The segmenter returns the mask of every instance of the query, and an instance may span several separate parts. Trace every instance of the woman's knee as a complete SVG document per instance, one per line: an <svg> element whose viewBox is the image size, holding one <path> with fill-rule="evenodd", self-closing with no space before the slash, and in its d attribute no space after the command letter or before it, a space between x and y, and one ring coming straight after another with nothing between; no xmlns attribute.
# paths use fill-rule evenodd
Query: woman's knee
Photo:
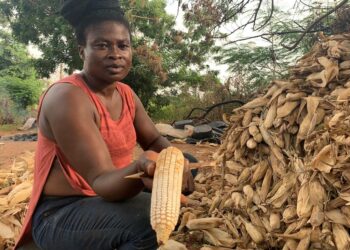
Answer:
<svg viewBox="0 0 350 250"><path fill-rule="evenodd" d="M156 234L151 225L150 220L150 212L151 194L143 192L141 192L138 196L137 195L132 203L137 204L136 207L135 215L133 220L134 222L132 226L133 236L134 236L132 242L129 242L128 247L122 248L120 249L133 249L131 245L135 246L135 249L157 249L158 245L157 244Z"/></svg>
<svg viewBox="0 0 350 250"><path fill-rule="evenodd" d="M118 247L118 249L122 249L129 250L133 249L144 250L153 250L158 248L157 240L155 232L150 228L145 228L145 230L141 233L137 235L133 235L136 237L134 237L121 246Z"/></svg>

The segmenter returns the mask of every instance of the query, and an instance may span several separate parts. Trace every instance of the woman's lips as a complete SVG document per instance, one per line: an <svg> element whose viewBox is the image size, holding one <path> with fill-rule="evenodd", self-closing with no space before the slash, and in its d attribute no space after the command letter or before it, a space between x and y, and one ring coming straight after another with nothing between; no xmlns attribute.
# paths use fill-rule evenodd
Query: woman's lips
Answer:
<svg viewBox="0 0 350 250"><path fill-rule="evenodd" d="M122 66L110 66L108 67L107 68L107 69L109 72L117 74L118 73L122 72L124 69Z"/></svg>

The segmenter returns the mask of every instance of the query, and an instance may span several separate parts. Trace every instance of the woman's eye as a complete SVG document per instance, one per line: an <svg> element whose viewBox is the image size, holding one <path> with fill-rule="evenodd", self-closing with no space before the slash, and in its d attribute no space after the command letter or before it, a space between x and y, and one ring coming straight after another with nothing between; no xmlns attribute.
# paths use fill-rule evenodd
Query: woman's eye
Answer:
<svg viewBox="0 0 350 250"><path fill-rule="evenodd" d="M120 50L121 49L125 49L129 48L129 45L127 44L123 44L119 45Z"/></svg>
<svg viewBox="0 0 350 250"><path fill-rule="evenodd" d="M104 49L108 47L107 44L103 43L99 43L101 44L96 44L96 46L97 48Z"/></svg>

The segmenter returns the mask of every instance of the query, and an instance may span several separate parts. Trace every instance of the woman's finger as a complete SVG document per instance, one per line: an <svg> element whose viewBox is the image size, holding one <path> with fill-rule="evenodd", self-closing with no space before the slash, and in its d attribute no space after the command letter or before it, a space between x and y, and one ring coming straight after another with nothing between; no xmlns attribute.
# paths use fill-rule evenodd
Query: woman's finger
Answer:
<svg viewBox="0 0 350 250"><path fill-rule="evenodd" d="M154 175L155 167L156 166L155 162L144 157L142 157L138 160L137 165L138 163L138 172L142 172L147 176L152 176Z"/></svg>
<svg viewBox="0 0 350 250"><path fill-rule="evenodd" d="M155 170L156 166L155 162L153 161L148 160L145 164L145 171L144 171L147 175L148 176L152 176L153 178Z"/></svg>
<svg viewBox="0 0 350 250"><path fill-rule="evenodd" d="M193 192L194 188L194 180L189 166L188 161L187 161L184 168L183 183L182 190L184 194L189 194Z"/></svg>
<svg viewBox="0 0 350 250"><path fill-rule="evenodd" d="M153 184L153 179L151 178L145 177L141 177L141 179L144 185L147 189L152 190Z"/></svg>

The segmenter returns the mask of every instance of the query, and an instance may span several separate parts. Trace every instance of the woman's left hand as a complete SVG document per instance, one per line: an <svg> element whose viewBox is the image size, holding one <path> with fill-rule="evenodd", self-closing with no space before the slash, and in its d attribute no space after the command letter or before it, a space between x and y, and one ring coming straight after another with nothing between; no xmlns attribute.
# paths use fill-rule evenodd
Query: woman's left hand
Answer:
<svg viewBox="0 0 350 250"><path fill-rule="evenodd" d="M195 187L194 184L194 179L191 172L189 165L189 162L186 158L185 160L185 164L183 174L182 192L182 193L187 194L189 194L193 192Z"/></svg>

